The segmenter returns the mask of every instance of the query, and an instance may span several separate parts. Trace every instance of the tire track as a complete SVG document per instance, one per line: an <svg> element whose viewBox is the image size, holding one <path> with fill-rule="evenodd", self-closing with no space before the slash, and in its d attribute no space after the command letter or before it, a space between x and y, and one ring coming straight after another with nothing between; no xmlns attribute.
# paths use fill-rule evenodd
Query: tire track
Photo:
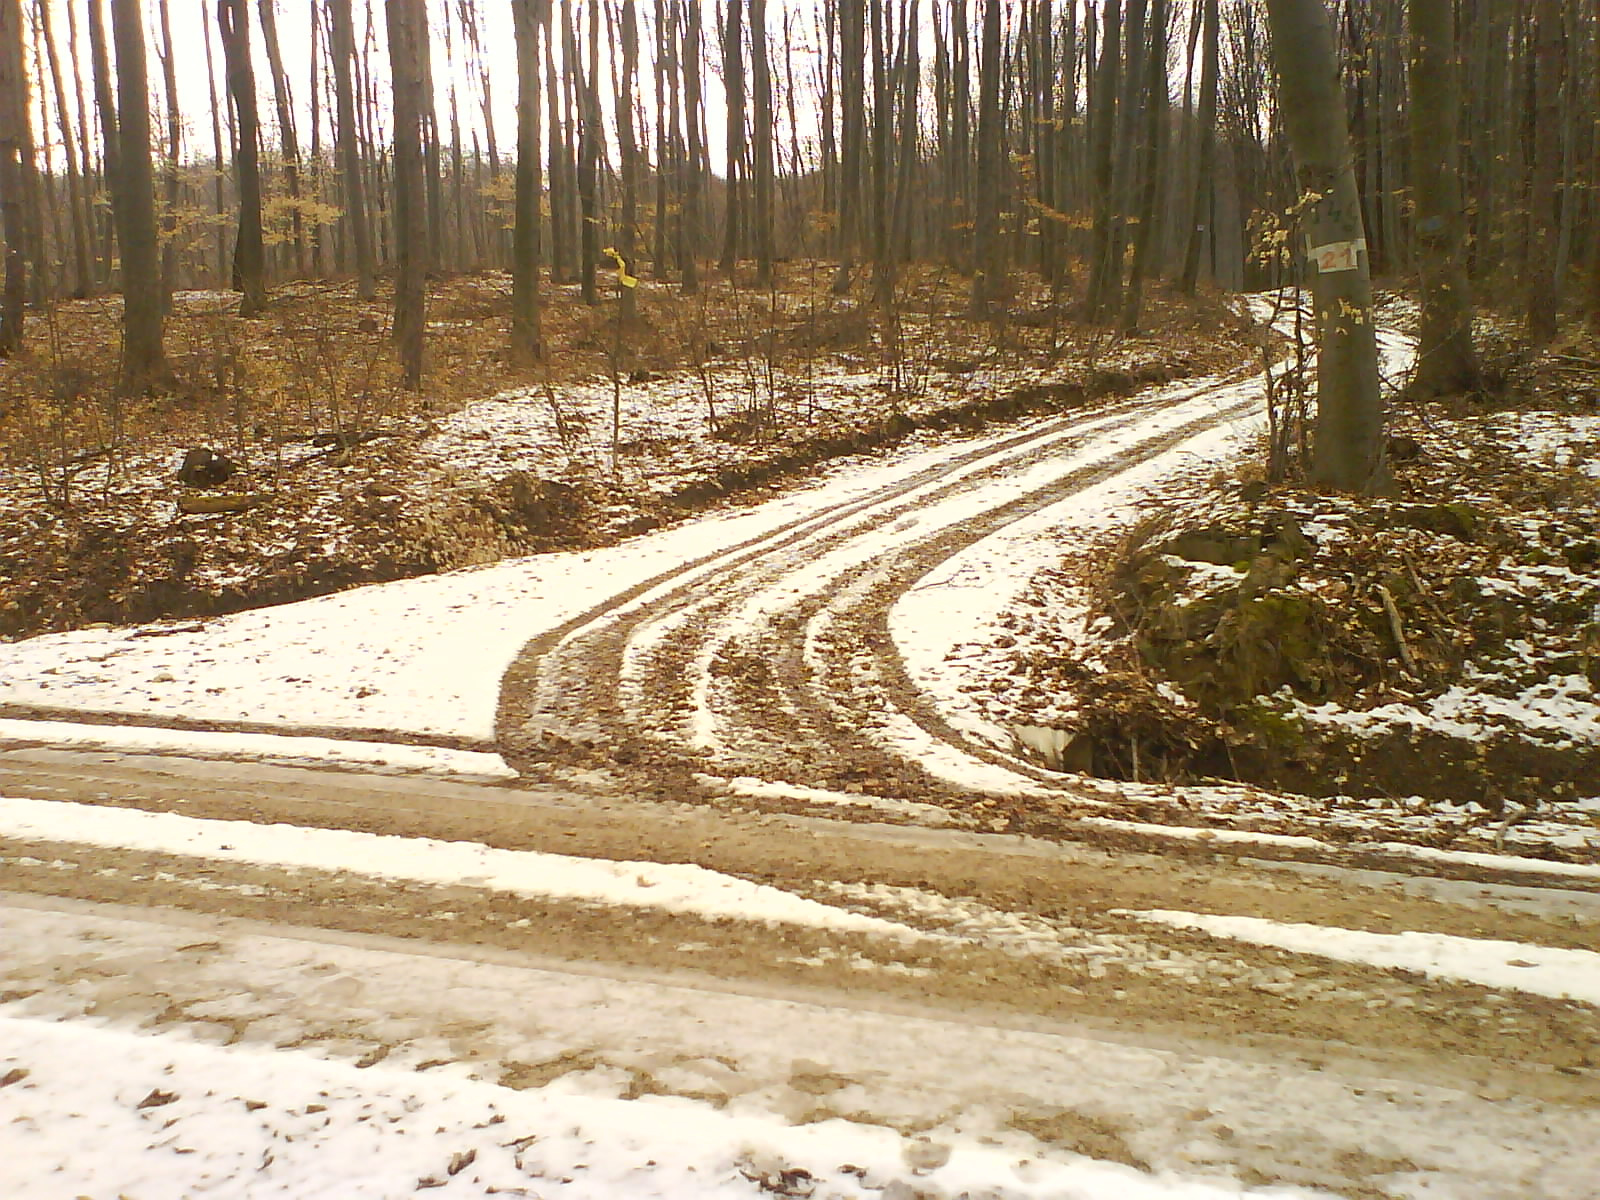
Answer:
<svg viewBox="0 0 1600 1200"><path fill-rule="evenodd" d="M1059 776L965 737L911 683L888 634L888 613L896 599L938 564L976 542L1258 408L1261 394L1247 382L1210 380L1158 387L1091 414L1073 413L957 453L949 458L623 591L526 646L503 680L498 725L501 753L525 776L552 765L618 769L645 786L707 774L936 801L959 808L972 801L974 781L989 795L1048 794L1071 798Z"/></svg>

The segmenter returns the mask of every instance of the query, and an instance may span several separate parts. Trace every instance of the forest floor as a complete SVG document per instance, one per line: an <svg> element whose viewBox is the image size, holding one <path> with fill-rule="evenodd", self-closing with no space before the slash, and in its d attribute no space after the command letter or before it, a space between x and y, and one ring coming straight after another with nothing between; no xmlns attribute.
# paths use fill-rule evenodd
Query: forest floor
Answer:
<svg viewBox="0 0 1600 1200"><path fill-rule="evenodd" d="M1013 318L998 326L966 319L966 281L949 273L916 273L903 284L895 322L885 322L856 300L830 295L831 269L792 266L782 291L754 292L714 279L694 298L648 289L636 325L617 331L614 300L585 307L575 285L558 288L544 311L545 364L520 371L507 363L509 279L501 273L440 279L430 289L427 382L419 394L401 389L390 346L388 297L361 303L350 285L283 286L260 318L239 319L233 293L179 292L167 325L170 393L127 401L116 397L119 298L64 302L34 323L28 352L0 364L0 639L96 624L221 613L530 552L604 545L724 501L807 476L829 460L1056 409L1173 377L1203 374L1250 353L1244 324L1218 297L1193 303L1156 293L1149 303L1149 336L1122 338L1074 324L1044 289L1015 297ZM192 488L179 481L185 453L201 447L226 457L228 479Z"/></svg>

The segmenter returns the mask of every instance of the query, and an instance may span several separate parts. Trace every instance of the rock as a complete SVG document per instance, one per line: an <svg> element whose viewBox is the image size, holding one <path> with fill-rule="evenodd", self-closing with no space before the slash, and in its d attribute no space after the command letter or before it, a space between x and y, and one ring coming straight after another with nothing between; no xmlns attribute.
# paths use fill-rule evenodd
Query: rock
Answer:
<svg viewBox="0 0 1600 1200"><path fill-rule="evenodd" d="M179 482L188 487L205 488L218 486L233 477L238 471L237 465L226 455L206 447L195 447L186 451L178 472Z"/></svg>
<svg viewBox="0 0 1600 1200"><path fill-rule="evenodd" d="M1390 434L1386 440L1387 457L1394 462L1408 462L1420 459L1422 452L1422 445L1418 439L1405 434Z"/></svg>
<svg viewBox="0 0 1600 1200"><path fill-rule="evenodd" d="M915 1171L922 1172L935 1170L945 1165L951 1157L951 1146L920 1137L906 1142L902 1149L902 1159Z"/></svg>

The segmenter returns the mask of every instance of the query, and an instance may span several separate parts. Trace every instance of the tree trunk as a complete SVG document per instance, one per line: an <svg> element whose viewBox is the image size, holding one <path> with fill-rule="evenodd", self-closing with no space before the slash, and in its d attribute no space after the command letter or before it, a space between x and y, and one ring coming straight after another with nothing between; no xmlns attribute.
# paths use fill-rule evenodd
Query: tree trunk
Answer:
<svg viewBox="0 0 1600 1200"><path fill-rule="evenodd" d="M99 114L103 151L103 177L111 211L111 220L106 228L103 253L108 282L115 257L115 244L120 237L121 219L117 212L122 196L120 185L121 177L120 137L104 13L104 0L88 0L88 19L92 81L96 110Z"/></svg>
<svg viewBox="0 0 1600 1200"><path fill-rule="evenodd" d="M983 30L980 51L980 67L974 255L974 271L971 295L971 314L979 319L989 317L1002 291L1002 252L999 235L999 219L1002 124L1000 110L1001 38L1001 0L984 0Z"/></svg>
<svg viewBox="0 0 1600 1200"><path fill-rule="evenodd" d="M742 0L726 0L722 47L723 80L726 97L726 153L724 241L720 269L730 276L734 271L739 257L741 240L743 164L745 148L745 93L742 36Z"/></svg>
<svg viewBox="0 0 1600 1200"><path fill-rule="evenodd" d="M50 16L51 6L43 0L38 0L35 7L36 19L47 50L52 87L56 103L56 114L66 160L67 190L73 254L73 294L80 297L88 295L92 291L91 250L84 189L85 181L81 175L74 146L75 140L70 118L59 52L54 40Z"/></svg>
<svg viewBox="0 0 1600 1200"><path fill-rule="evenodd" d="M291 222L294 272L297 277L305 273L305 243L303 223L300 155L288 78L283 66L276 26L275 0L258 0L260 23L270 71L284 165L285 179L291 206ZM312 102L315 107L316 99L313 95Z"/></svg>
<svg viewBox="0 0 1600 1200"><path fill-rule="evenodd" d="M144 30L138 0L111 0L112 30L116 56L121 171L115 184L122 198L116 208L122 252L122 289L124 298L122 383L128 392L144 392L164 382L167 372L163 346L165 299L162 295L155 210Z"/></svg>
<svg viewBox="0 0 1600 1200"><path fill-rule="evenodd" d="M219 288L225 286L229 278L226 228L225 185L221 110L226 100L219 101L212 44L210 6L202 3L201 8L213 145L213 188L216 254L216 282Z"/></svg>
<svg viewBox="0 0 1600 1200"><path fill-rule="evenodd" d="M702 12L699 0L687 0L683 37L683 75L685 116L688 148L685 166L683 226L684 230L685 252L683 256L681 290L685 295L698 292L698 258L700 251L703 145L700 137L701 81L701 38Z"/></svg>
<svg viewBox="0 0 1600 1200"><path fill-rule="evenodd" d="M22 347L27 297L27 263L24 246L23 188L21 162L29 120L25 104L26 88L22 10L20 0L0 0L0 233L5 239L4 282L0 289L0 358L9 356Z"/></svg>
<svg viewBox="0 0 1600 1200"><path fill-rule="evenodd" d="M512 275L511 355L514 361L525 364L541 356L539 277L540 237L540 192L539 151L541 84L538 76L540 27L546 23L548 0L512 0L517 55L518 111Z"/></svg>
<svg viewBox="0 0 1600 1200"><path fill-rule="evenodd" d="M1459 105L1454 17L1451 0L1409 0L1410 42L1409 80L1411 91L1410 121L1417 258L1421 297L1421 322L1414 390L1423 397L1473 391L1480 383L1472 336L1472 312L1464 254L1462 191L1459 170L1457 114Z"/></svg>
<svg viewBox="0 0 1600 1200"><path fill-rule="evenodd" d="M569 65L569 73L578 73L575 80L581 95L580 157L578 180L581 220L580 240L580 265L582 298L587 305L596 305L599 301L596 277L596 262L599 251L598 164L602 132L598 88L599 0L589 0L588 62L587 77L577 71L576 63Z"/></svg>
<svg viewBox="0 0 1600 1200"><path fill-rule="evenodd" d="M772 110L772 80L767 47L767 19L766 0L750 0L750 35L753 96L753 157L755 213L754 220L754 249L757 262L757 285L766 288L773 285L774 233L774 126Z"/></svg>
<svg viewBox="0 0 1600 1200"><path fill-rule="evenodd" d="M420 41L426 36L426 12L424 0L387 0L387 22L391 57L394 127L395 298L394 303L394 330L405 386L413 391L421 388L426 312L425 282L427 234L425 215L425 186L421 127L423 87Z"/></svg>
<svg viewBox="0 0 1600 1200"><path fill-rule="evenodd" d="M234 152L235 175L239 194L239 220L233 267L233 287L241 293L240 316L249 317L256 315L265 304L264 251L258 150L259 127L250 46L248 9L245 0L218 0L218 27L223 45L230 94L233 98L236 121Z"/></svg>
<svg viewBox="0 0 1600 1200"><path fill-rule="evenodd" d="M1561 124L1561 96L1564 73L1563 17L1561 0L1534 0L1534 146L1529 194L1530 230L1526 276L1528 293L1527 328L1530 339L1539 346L1554 338L1563 291L1563 272L1559 269L1560 207L1558 188L1563 166L1563 144Z"/></svg>
<svg viewBox="0 0 1600 1200"><path fill-rule="evenodd" d="M885 30L887 0L869 0L873 68L872 187L873 257L874 265L873 286L875 303L886 310L892 302L894 289L893 258L889 219L892 178L891 152L893 125L893 109L888 78L889 39Z"/></svg>
<svg viewBox="0 0 1600 1200"><path fill-rule="evenodd" d="M355 53L351 0L329 0L330 38L335 86L337 127L336 139L344 198L346 227L353 251L358 297L369 301L376 295L374 262L370 235L351 74Z"/></svg>
<svg viewBox="0 0 1600 1200"><path fill-rule="evenodd" d="M1112 300L1111 273L1116 272L1120 287L1120 263L1114 260L1118 245L1112 228L1117 218L1115 198L1115 141L1121 61L1121 19L1120 0L1103 0L1099 66L1095 77L1091 109L1091 182L1094 198L1093 230L1085 311L1087 321L1098 322L1105 318Z"/></svg>
<svg viewBox="0 0 1600 1200"><path fill-rule="evenodd" d="M178 168L181 151L181 125L176 78L176 70L168 0L159 0L158 13L162 44L160 55L167 101L167 148L163 162L164 200L161 214L162 244L162 289L164 299L170 303L170 297L177 285L177 239L179 196Z"/></svg>
<svg viewBox="0 0 1600 1200"><path fill-rule="evenodd" d="M863 70L866 55L865 0L838 0L840 41L841 167L839 185L839 264L832 290L843 295L850 287L856 253L860 243L862 182L865 169L865 102Z"/></svg>
<svg viewBox="0 0 1600 1200"><path fill-rule="evenodd" d="M1370 494L1388 491L1390 484L1383 439L1384 417L1380 394L1370 279L1361 214L1331 32L1321 0L1268 0L1273 55L1279 81L1283 118L1296 161L1297 185L1307 208L1304 222L1313 261L1312 290L1319 332L1318 403L1311 481L1323 489Z"/></svg>
<svg viewBox="0 0 1600 1200"><path fill-rule="evenodd" d="M639 158L635 126L634 95L638 69L638 36L635 0L621 0L620 24L622 64L616 115L621 175L621 215L616 237L616 248L622 261L619 267L620 299L620 320L625 323L632 323L637 315L637 289L636 234L638 219Z"/></svg>
<svg viewBox="0 0 1600 1200"><path fill-rule="evenodd" d="M1166 171L1167 90L1167 0L1152 0L1148 32L1148 46L1143 63L1142 116L1137 172L1138 195L1135 232L1136 242L1124 299L1121 325L1125 334L1137 330L1141 318L1143 282L1158 257L1161 242L1160 219L1160 183Z"/></svg>
<svg viewBox="0 0 1600 1200"><path fill-rule="evenodd" d="M1203 244L1214 237L1215 179L1219 33L1218 0L1203 0L1204 10L1203 46L1198 119L1199 128L1196 171L1180 289L1187 295L1193 295L1197 289Z"/></svg>

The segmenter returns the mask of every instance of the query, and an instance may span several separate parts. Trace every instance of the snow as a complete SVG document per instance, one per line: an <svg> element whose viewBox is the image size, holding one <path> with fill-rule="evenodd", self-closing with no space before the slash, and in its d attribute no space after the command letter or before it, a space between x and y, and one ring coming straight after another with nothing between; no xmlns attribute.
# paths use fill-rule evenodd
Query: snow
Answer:
<svg viewBox="0 0 1600 1200"><path fill-rule="evenodd" d="M562 1088L519 1090L466 1079L327 1061L300 1052L223 1047L86 1026L0 1016L0 1073L26 1071L25 1077L0 1090L0 1117L7 1153L0 1157L0 1192L15 1200L49 1200L72 1195L346 1198L411 1195L480 1196L488 1193L593 1199L758 1197L786 1171L803 1171L839 1200L888 1196L890 1183L1013 1200L1071 1196L1080 1200L1222 1200L1229 1197L1312 1197L1304 1189L1252 1189L1141 1173L1130 1168L1071 1156L1026 1160L977 1144L917 1143L886 1128L834 1120L796 1127L772 1116L727 1114L703 1104L669 1098L629 1101L573 1094Z"/></svg>
<svg viewBox="0 0 1600 1200"><path fill-rule="evenodd" d="M497 754L437 747L285 735L182 730L132 725L98 725L67 722L0 719L0 741L45 742L58 747L79 747L176 754L210 758L245 758L273 763L348 766L370 771L436 774L487 780L516 778L516 774Z"/></svg>
<svg viewBox="0 0 1600 1200"><path fill-rule="evenodd" d="M1341 962L1412 971L1440 978L1600 1006L1600 952L1546 947L1503 940L1468 938L1418 930L1389 934L1297 923L1286 923L1246 916L1201 914L1168 910L1152 910L1127 913L1139 919L1299 953L1311 954Z"/></svg>
<svg viewBox="0 0 1600 1200"><path fill-rule="evenodd" d="M0 836L29 841L64 842L207 858L237 863L341 872L390 881L479 887L523 896L650 908L715 920L733 919L781 923L908 939L920 936L908 927L853 913L691 864L596 860L572 856L495 848L478 843L363 833L358 831L187 817L180 814L15 797L0 797Z"/></svg>

